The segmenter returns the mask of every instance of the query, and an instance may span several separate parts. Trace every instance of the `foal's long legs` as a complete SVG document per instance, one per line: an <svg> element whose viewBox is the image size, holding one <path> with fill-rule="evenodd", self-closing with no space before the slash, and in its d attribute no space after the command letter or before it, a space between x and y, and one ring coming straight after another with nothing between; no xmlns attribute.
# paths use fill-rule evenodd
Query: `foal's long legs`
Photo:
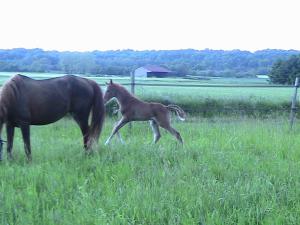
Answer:
<svg viewBox="0 0 300 225"><path fill-rule="evenodd" d="M179 132L170 125L170 120L168 115L166 116L164 116L160 118L157 118L157 120L160 126L167 130L168 131L182 144L183 144L183 141Z"/></svg>
<svg viewBox="0 0 300 225"><path fill-rule="evenodd" d="M32 157L31 158L31 153L30 136L30 126L26 124L27 125L21 125L21 130L23 138L25 151L26 155L28 160L31 161Z"/></svg>
<svg viewBox="0 0 300 225"><path fill-rule="evenodd" d="M117 123L113 129L113 130L110 136L105 143L105 145L108 145L113 136L118 132L118 130L122 128L125 124L129 122L129 121L127 118L123 117L122 117L118 123Z"/></svg>
<svg viewBox="0 0 300 225"><path fill-rule="evenodd" d="M120 132L118 132L120 131L116 132L116 134L118 138L122 144L125 144L125 142L121 136Z"/></svg>
<svg viewBox="0 0 300 225"><path fill-rule="evenodd" d="M14 133L15 127L8 122L6 125L7 139L7 147L8 159L12 159L12 153L13 143Z"/></svg>
<svg viewBox="0 0 300 225"><path fill-rule="evenodd" d="M125 144L124 140L123 140L119 131L117 131L116 134L118 138L122 144ZM119 114L120 110L121 109L115 109L113 112L113 114ZM118 123L117 121L116 125Z"/></svg>
<svg viewBox="0 0 300 225"><path fill-rule="evenodd" d="M166 129L174 136L175 136L176 139L182 144L183 144L183 142L182 138L180 134L177 130L170 126L169 128L164 128Z"/></svg>
<svg viewBox="0 0 300 225"><path fill-rule="evenodd" d="M159 129L159 127L156 121L152 120L150 120L150 125L151 125L154 136L154 141L152 142L157 143L161 136Z"/></svg>

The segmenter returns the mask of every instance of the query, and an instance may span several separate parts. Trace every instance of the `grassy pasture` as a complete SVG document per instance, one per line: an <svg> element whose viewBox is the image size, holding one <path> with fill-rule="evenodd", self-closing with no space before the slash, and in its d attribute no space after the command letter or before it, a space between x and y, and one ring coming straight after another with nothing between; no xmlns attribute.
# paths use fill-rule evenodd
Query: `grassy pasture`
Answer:
<svg viewBox="0 0 300 225"><path fill-rule="evenodd" d="M136 83L170 83L168 82L183 84L239 84L243 85L247 84L258 85L264 85L269 83L265 79L248 78L216 78L212 77L208 79L197 80L180 78L136 78ZM64 75L65 74L53 73L42 73L22 72L0 72L1 83L6 80L10 77L14 75L19 73L28 76L38 79L42 79L55 77ZM91 76L87 77L96 81L100 84L104 84L106 82L111 78L117 82L124 83L130 83L130 77L116 76L107 76L101 77Z"/></svg>
<svg viewBox="0 0 300 225"><path fill-rule="evenodd" d="M199 119L191 118L185 122L172 121L174 125L181 133L185 142L184 147L179 146L169 134L162 132L162 138L157 146L152 144L152 133L147 123L134 123L132 131L125 127L122 133L127 145L120 145L116 139L107 147L102 145L108 136L115 120L107 119L100 143L94 154L87 156L83 154L80 131L72 120L65 119L50 125L32 128L33 163L26 163L20 132L16 132L14 151L14 160L10 162L5 159L0 164L0 224L273 224L300 224L300 218L300 155L299 151L300 141L300 126L297 124L293 132L289 131L287 121L280 118L267 120L238 118Z"/></svg>

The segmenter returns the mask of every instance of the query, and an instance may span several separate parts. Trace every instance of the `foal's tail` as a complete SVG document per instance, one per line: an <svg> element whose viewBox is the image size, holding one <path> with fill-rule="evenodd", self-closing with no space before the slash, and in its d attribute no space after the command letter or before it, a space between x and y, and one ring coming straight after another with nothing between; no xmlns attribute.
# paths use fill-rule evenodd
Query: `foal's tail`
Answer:
<svg viewBox="0 0 300 225"><path fill-rule="evenodd" d="M92 111L92 117L89 131L89 135L88 146L90 147L94 142L97 143L103 126L105 115L105 110L102 92L100 88L97 83L92 82L93 87L94 91L94 95Z"/></svg>
<svg viewBox="0 0 300 225"><path fill-rule="evenodd" d="M183 110L183 108L182 110L179 106L172 104L167 106L166 107L166 108L172 111L176 111L175 112L180 120L183 121L186 119L186 114Z"/></svg>

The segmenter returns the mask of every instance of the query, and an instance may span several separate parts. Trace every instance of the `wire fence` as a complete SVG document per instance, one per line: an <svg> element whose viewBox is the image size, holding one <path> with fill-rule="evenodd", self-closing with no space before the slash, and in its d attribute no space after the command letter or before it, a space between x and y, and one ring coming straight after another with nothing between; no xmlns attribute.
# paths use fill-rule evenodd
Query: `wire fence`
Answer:
<svg viewBox="0 0 300 225"><path fill-rule="evenodd" d="M250 85L231 84L179 84L161 83L120 83L121 85L130 86L148 86L167 87L200 87L209 87L214 88L218 87L223 88L223 87L232 88L291 88L295 86L293 85L256 85L248 84Z"/></svg>
<svg viewBox="0 0 300 225"><path fill-rule="evenodd" d="M241 100L241 98L233 99L220 100L203 96L200 100L191 104L191 101L185 102L183 101L178 103L188 112L191 113L196 113L204 116L208 116L222 114L229 114L256 115L266 115L285 112L286 113L290 112L291 108L291 100L293 89L296 85L287 85L269 84L266 80L262 81L259 79L252 79L250 83L242 82L242 78L229 79L223 78L222 79L214 78L210 80L196 79L177 79L173 78L159 79L148 79L124 78L120 77L88 77L95 80L102 87L110 78L118 80L119 83L130 88L132 93L135 93L135 87L159 87L163 89L165 87L174 87L176 94L181 95L180 91L175 90L178 88L214 88L215 92L218 92L217 88L224 89L222 88L245 89L250 88L272 89L276 90L285 89L291 89L291 95L286 97L286 99L282 102L266 102L250 100L246 98ZM176 104L178 99L169 99L164 96L158 96L162 98L154 98L164 104ZM294 102L293 111L296 115L298 104L296 94L296 99ZM39 77L36 79L44 79L48 77ZM239 83L230 83L231 80ZM139 88L139 92L144 91ZM220 96L222 96L222 92L219 92ZM5 80L9 78L5 76ZM153 99L145 99L149 101ZM243 93L248 92L244 90ZM227 83L221 83L225 81Z"/></svg>
<svg viewBox="0 0 300 225"><path fill-rule="evenodd" d="M164 104L174 104L179 103L182 108L187 112L205 117L210 117L222 115L236 115L262 117L268 117L276 115L286 115L288 118L288 114L293 113L292 119L294 122L298 105L297 100L297 95L295 95L294 104L291 112L291 99L293 90L296 85L285 85L263 84L194 84L181 82L183 84L171 82L155 83L150 81L146 82L143 80L139 80L131 79L132 82L120 82L122 85L131 87L131 92L135 94L135 87L174 87L176 91L176 87L185 88L215 88L213 89L222 88L250 88L275 89L275 91L281 89L291 89L291 95L286 97L286 100L281 102L265 101L255 101L246 98L242 99L237 98L233 99L220 100L216 98L202 98L192 104L191 101L183 102L185 101L178 102L178 99L166 99L163 95L159 98L155 99ZM177 91L178 95L180 95L180 91ZM222 96L222 92L220 92L220 96ZM145 99L149 101L153 99Z"/></svg>

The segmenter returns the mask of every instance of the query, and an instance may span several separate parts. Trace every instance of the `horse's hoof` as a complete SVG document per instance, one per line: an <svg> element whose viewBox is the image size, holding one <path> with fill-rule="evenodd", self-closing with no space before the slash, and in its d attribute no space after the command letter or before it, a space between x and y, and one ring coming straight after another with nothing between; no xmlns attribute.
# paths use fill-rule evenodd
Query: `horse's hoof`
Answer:
<svg viewBox="0 0 300 225"><path fill-rule="evenodd" d="M89 149L90 150L86 150L85 153L86 156L91 156L93 153L93 151Z"/></svg>
<svg viewBox="0 0 300 225"><path fill-rule="evenodd" d="M27 162L30 163L32 163L32 158L30 157L31 158L27 158Z"/></svg>

